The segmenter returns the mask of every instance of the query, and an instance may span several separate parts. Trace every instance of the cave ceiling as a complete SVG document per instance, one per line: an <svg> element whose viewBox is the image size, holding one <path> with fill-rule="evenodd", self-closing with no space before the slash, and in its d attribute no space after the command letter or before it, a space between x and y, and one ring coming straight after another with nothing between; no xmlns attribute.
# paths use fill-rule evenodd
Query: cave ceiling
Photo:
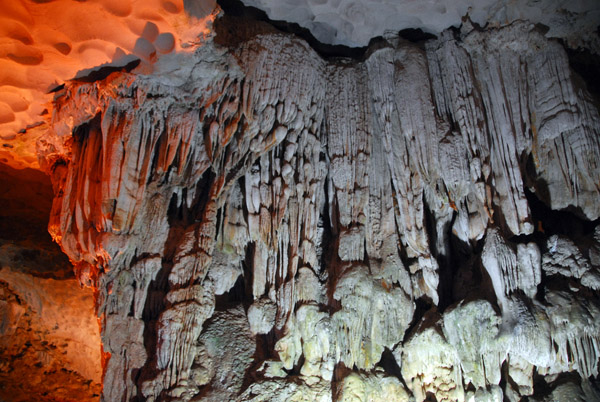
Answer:
<svg viewBox="0 0 600 402"><path fill-rule="evenodd" d="M387 32L399 31L405 29L420 29L428 33L437 34L452 26L459 27L467 14L473 22L481 25L500 26L518 20L526 20L548 26L550 37L568 37L572 40L585 41L586 32L592 32L597 29L600 18L600 6L597 1L591 0L572 1L544 0L540 1L528 0L505 1L487 0L480 1L470 0L428 0L424 1L404 0L283 0L242 0L244 4L264 10L271 19L296 23L308 29L320 42L353 46L366 46L372 38L384 35Z"/></svg>

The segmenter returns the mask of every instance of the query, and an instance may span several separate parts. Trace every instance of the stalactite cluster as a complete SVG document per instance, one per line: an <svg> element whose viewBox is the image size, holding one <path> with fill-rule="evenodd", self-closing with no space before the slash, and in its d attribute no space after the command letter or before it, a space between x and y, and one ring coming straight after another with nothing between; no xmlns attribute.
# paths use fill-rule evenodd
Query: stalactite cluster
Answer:
<svg viewBox="0 0 600 402"><path fill-rule="evenodd" d="M419 45L391 36L361 60L322 58L301 39L280 33L260 33L228 46L209 41L193 54L163 56L152 75L117 73L94 83L73 82L56 95L50 133L37 143L44 167L52 174L55 196L49 229L74 264L78 280L95 289L105 357L104 400L192 401L197 400L283 401L426 400L432 393L437 400L516 400L545 392L570 392L592 401L600 354L600 164L600 118L596 104L572 70L564 48L521 21L499 29L476 30L466 21L460 32L452 30ZM565 373L576 373L577 382L553 383Z"/></svg>

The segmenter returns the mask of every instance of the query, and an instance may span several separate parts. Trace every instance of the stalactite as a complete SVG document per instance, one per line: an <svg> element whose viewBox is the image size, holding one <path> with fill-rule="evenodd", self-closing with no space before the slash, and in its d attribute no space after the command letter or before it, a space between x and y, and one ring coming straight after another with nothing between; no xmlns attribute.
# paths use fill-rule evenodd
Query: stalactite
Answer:
<svg viewBox="0 0 600 402"><path fill-rule="evenodd" d="M274 400L360 400L366 394L425 400L431 392L440 400L495 400L505 395L532 395L533 371L550 375L576 370L583 379L598 375L598 233L580 232L577 238L540 231L526 193L531 192L553 210L572 210L574 219L592 221L600 216L598 111L585 90L574 85L564 50L522 21L500 29L475 30L466 22L459 34L448 31L420 47L391 36L363 60L324 60L300 39L277 33L260 34L226 49L209 42L191 56L182 76L115 74L95 83L73 83L57 94L51 131L38 148L57 190L49 230L75 265L79 281L96 289L104 349L111 355L105 370L104 400L146 399L150 401L237 398L243 401ZM461 300L443 280L459 285L458 268L470 273L479 292ZM239 357L216 347L219 338L239 349ZM547 286L546 277L568 277L571 285ZM235 372L225 379L224 365L238 365ZM387 368L386 359L393 359L398 369Z"/></svg>

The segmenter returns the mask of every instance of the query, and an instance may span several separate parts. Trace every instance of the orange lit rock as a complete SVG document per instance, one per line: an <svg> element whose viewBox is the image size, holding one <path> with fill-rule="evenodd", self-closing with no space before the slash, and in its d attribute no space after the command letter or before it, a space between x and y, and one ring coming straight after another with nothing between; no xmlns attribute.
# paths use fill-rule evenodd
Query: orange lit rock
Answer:
<svg viewBox="0 0 600 402"><path fill-rule="evenodd" d="M7 401L87 401L98 400L101 389L100 345L99 326L95 314L93 292L88 289L82 289L73 276L72 266L56 244L51 241L46 229L52 194L49 178L41 172L31 169L14 169L0 163L0 363L0 399Z"/></svg>
<svg viewBox="0 0 600 402"><path fill-rule="evenodd" d="M31 319L36 319L39 330L44 335L41 339L61 347L62 359L53 364L60 364L97 384L101 384L100 347L100 340L98 324L95 318L92 292L88 289L82 289L74 279L59 280L53 279L41 279L6 268L0 269L0 281L6 283L9 291L17 296L21 302L20 306L28 310ZM19 317L13 313L14 320L10 324L14 328L19 327ZM16 365L19 363L13 360L12 364Z"/></svg>
<svg viewBox="0 0 600 402"><path fill-rule="evenodd" d="M0 270L0 312L3 322L0 334L0 397L7 401L98 401L101 390L100 349L99 329L94 314L91 290L81 289L76 280L39 279L5 267Z"/></svg>
<svg viewBox="0 0 600 402"><path fill-rule="evenodd" d="M32 144L24 146L14 146L10 156L3 156L5 150L0 150L0 159L14 167L28 167L39 168L34 150L36 137L18 134L32 124L48 120L48 115L41 114L53 96L47 93L48 89L75 77L79 71L115 61L120 51L136 55L147 62L139 68L143 72L152 72L150 63L154 63L160 55L176 51L190 51L189 42L196 42L198 35L208 33L208 26L213 18L210 11L204 15L202 20L187 15L183 7L183 0L107 0L85 1L58 0L33 2L24 0L3 0L0 5L3 11L0 20L0 138L14 145L13 141Z"/></svg>

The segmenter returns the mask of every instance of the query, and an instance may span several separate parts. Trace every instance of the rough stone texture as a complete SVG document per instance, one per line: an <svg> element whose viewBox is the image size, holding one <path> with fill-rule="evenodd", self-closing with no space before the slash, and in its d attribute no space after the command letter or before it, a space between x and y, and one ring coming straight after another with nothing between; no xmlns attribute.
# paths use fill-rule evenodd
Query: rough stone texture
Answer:
<svg viewBox="0 0 600 402"><path fill-rule="evenodd" d="M475 30L467 21L460 32L447 32L420 47L394 37L370 51L365 60L323 60L302 40L283 34L258 34L227 48L208 42L192 56L175 54L161 58L153 75L116 74L95 83L74 83L57 94L51 130L38 145L43 164L52 175L56 194L49 229L74 264L78 280L96 290L104 350L110 354L105 370L104 400L191 400L220 393L226 383L241 401L278 400L308 401L396 396L423 402L432 392L438 400L499 400L547 392L533 381L533 370L555 389L561 373L570 373L581 386L599 373L600 304L597 291L599 195L599 111L584 86L577 85L563 48L522 21L500 29ZM545 231L537 216L543 205L551 221L559 209L581 225L578 230ZM240 356L218 354L212 341L220 333ZM239 358L235 372L216 386L225 367ZM219 311L219 303L237 303L235 310ZM252 347L240 345L253 338L257 348L249 364Z"/></svg>
<svg viewBox="0 0 600 402"><path fill-rule="evenodd" d="M331 384L329 382L322 380L316 383L307 383L300 380L273 380L254 383L237 399L241 402L265 402L269 401L278 402L313 402L326 402L332 400Z"/></svg>
<svg viewBox="0 0 600 402"><path fill-rule="evenodd" d="M346 402L373 401L405 402L409 400L409 396L400 381L396 378L379 372L369 375L356 373L352 373L345 377L338 392L337 400Z"/></svg>
<svg viewBox="0 0 600 402"><path fill-rule="evenodd" d="M0 271L0 358L2 362L0 369L0 398L9 401L27 401L31 400L50 401L60 400L73 401L79 400L88 401L98 400L102 387L101 347L98 324L94 314L92 292L88 289L81 290L75 279L42 279L12 269L5 265Z"/></svg>
<svg viewBox="0 0 600 402"><path fill-rule="evenodd" d="M199 391L191 386L185 391L197 401L216 401L235 400L242 387L246 372L252 362L255 351L255 344L252 334L249 329L248 321L243 308L237 307L221 312L216 312L207 324L205 329L198 340L198 351L195 358L195 363L192 369L190 383L195 382L197 386L207 385ZM190 400L183 395L183 389L176 389L171 394L182 400Z"/></svg>
<svg viewBox="0 0 600 402"><path fill-rule="evenodd" d="M297 23L307 29L321 42L354 46L366 46L371 38L383 35L387 32L405 29L419 29L436 34L451 26L459 26L463 17L468 15L481 26L487 25L499 26L519 20L529 20L535 23L542 23L549 26L549 36L567 38L581 44L594 42L595 37L584 32L591 33L597 28L600 7L592 0L586 0L565 3L551 0L519 1L508 3L489 0L442 0L418 2L407 0L311 0L299 2L294 0L242 0L245 4L264 10L271 19Z"/></svg>
<svg viewBox="0 0 600 402"><path fill-rule="evenodd" d="M17 170L0 163L0 398L4 401L98 401L102 390L101 346L98 321L95 315L93 292L89 289L82 289L73 275L72 266L45 230L52 201L52 190L49 178L41 172L29 169Z"/></svg>

